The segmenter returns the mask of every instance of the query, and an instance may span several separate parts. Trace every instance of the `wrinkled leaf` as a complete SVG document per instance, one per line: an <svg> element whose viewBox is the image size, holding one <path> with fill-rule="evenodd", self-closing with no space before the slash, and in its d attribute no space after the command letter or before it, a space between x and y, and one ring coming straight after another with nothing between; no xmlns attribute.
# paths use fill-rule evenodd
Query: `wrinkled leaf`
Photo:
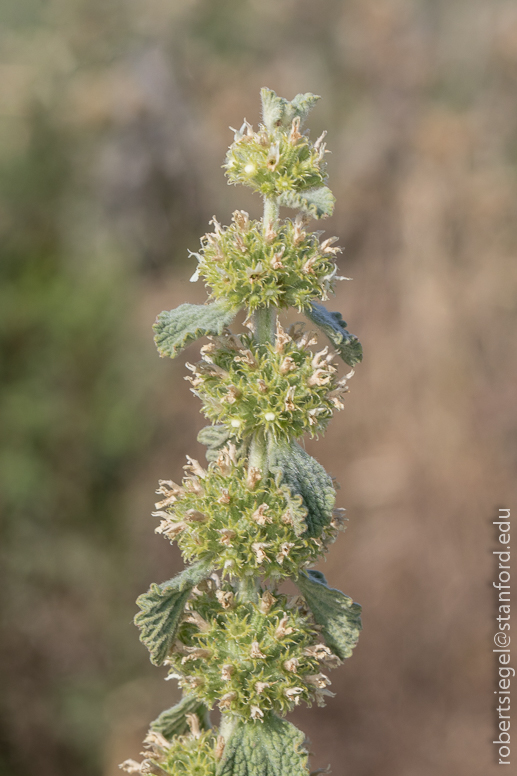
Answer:
<svg viewBox="0 0 517 776"><path fill-rule="evenodd" d="M291 123L293 118L300 117L300 124L303 125L308 115L319 99L321 99L320 96L309 93L300 93L289 103L289 107L286 111L286 116L287 124ZM293 115L289 115L289 108Z"/></svg>
<svg viewBox="0 0 517 776"><path fill-rule="evenodd" d="M153 327L155 334L154 338L158 351L162 357L168 356L173 358L183 349L192 342L205 335L220 335L225 327L231 323L236 314L236 310L229 310L227 306L218 301L211 304L203 305L183 304L171 311L165 311L159 314Z"/></svg>
<svg viewBox="0 0 517 776"><path fill-rule="evenodd" d="M329 587L322 572L309 570L306 574L302 572L296 582L314 616L316 623L322 626L322 634L327 644L339 658L344 659L350 657L355 646L356 646L361 628L361 606L340 591Z"/></svg>
<svg viewBox="0 0 517 776"><path fill-rule="evenodd" d="M205 454L207 461L211 462L217 460L220 452L223 447L230 443L234 444L237 457L241 457L245 452L243 443L239 443L231 434L225 426L217 425L203 427L196 438L198 442L207 446Z"/></svg>
<svg viewBox="0 0 517 776"><path fill-rule="evenodd" d="M334 205L336 200L330 189L325 186L304 190L297 192L290 191L281 194L278 201L281 206L300 209L318 219L332 215Z"/></svg>
<svg viewBox="0 0 517 776"><path fill-rule="evenodd" d="M151 662L156 665L161 665L166 658L180 621L187 600L193 587L208 576L212 570L204 561L191 566L172 579L159 585L153 583L148 592L139 596L136 602L141 611L135 616L134 621L140 631L140 641L149 649Z"/></svg>
<svg viewBox="0 0 517 776"><path fill-rule="evenodd" d="M217 770L217 776L308 776L307 761L307 753L303 746L305 735L290 723L271 715L261 722L241 724L230 737L225 747L222 759Z"/></svg>
<svg viewBox="0 0 517 776"><path fill-rule="evenodd" d="M266 128L271 132L279 126L281 125L285 107L288 101L283 98L278 97L274 91L265 87L261 89L262 113L263 121Z"/></svg>
<svg viewBox="0 0 517 776"><path fill-rule="evenodd" d="M323 528L330 523L335 502L335 492L331 478L326 472L324 468L295 441L281 446L273 443L269 452L269 464L272 471L280 480L280 484L286 484L294 494L300 495L307 510L306 522L308 536L317 537L321 535Z"/></svg>
<svg viewBox="0 0 517 776"><path fill-rule="evenodd" d="M273 90L266 88L262 88L261 93L263 122L267 129L272 133L278 126L288 127L296 117L300 117L300 124L303 124L308 114L320 97L311 93L299 94L291 101L285 99L277 96Z"/></svg>
<svg viewBox="0 0 517 776"><path fill-rule="evenodd" d="M346 328L347 324L343 319L340 312L330 312L321 304L317 302L312 302L309 308L304 309L305 315L323 331L333 344L342 358L348 365L353 366L362 361L363 355L362 347L358 339L355 335L349 333Z"/></svg>
<svg viewBox="0 0 517 776"><path fill-rule="evenodd" d="M217 459L220 450L230 438L230 433L225 425L211 425L203 428L198 434L197 441L207 447L206 454L205 454L208 461L213 461Z"/></svg>
<svg viewBox="0 0 517 776"><path fill-rule="evenodd" d="M199 720L201 729L208 729L210 726L207 707L193 695L185 695L180 702L173 707L162 712L157 719L152 722L150 728L155 731L163 735L166 739L170 740L175 736L183 735L189 731L189 726L185 715L192 713L196 714Z"/></svg>

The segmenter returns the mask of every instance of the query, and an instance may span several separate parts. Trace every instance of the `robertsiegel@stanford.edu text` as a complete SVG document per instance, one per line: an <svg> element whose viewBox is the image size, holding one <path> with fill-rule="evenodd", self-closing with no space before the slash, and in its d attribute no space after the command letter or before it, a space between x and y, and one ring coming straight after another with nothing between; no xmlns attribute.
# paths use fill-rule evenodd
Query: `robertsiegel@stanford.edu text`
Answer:
<svg viewBox="0 0 517 776"><path fill-rule="evenodd" d="M511 615L510 604L511 585L510 564L510 509L499 509L498 519L494 523L498 528L498 541L505 548L496 550L492 553L498 557L498 578L493 583L494 588L498 591L498 600L497 631L494 636L495 647L492 651L497 654L497 688L494 692L497 696L496 716L497 722L497 739L492 742L498 746L498 764L503 765L510 764L510 751L511 738L510 734L511 720L511 680L515 675L515 669L509 665L511 660L510 643L510 619Z"/></svg>

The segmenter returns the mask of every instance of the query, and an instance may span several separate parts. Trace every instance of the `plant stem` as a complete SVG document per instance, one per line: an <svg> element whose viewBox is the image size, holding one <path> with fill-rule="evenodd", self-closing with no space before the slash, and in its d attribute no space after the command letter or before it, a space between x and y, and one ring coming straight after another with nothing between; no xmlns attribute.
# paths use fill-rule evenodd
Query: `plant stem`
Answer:
<svg viewBox="0 0 517 776"><path fill-rule="evenodd" d="M272 307L257 309L253 314L254 336L257 343L274 342L276 327L276 308Z"/></svg>
<svg viewBox="0 0 517 776"><path fill-rule="evenodd" d="M272 306L258 309L253 313L254 337L257 343L274 343L276 334L276 309ZM248 465L261 470L263 478L267 475L267 446L264 430L255 433L251 441L249 452ZM277 198L264 197L263 230L266 235L270 229L274 229L279 213L279 207ZM241 579L239 585L239 598L243 601L258 602L258 580L252 577Z"/></svg>
<svg viewBox="0 0 517 776"><path fill-rule="evenodd" d="M264 476L267 470L267 446L265 436L263 431L259 431L253 435L250 445L249 454L249 466L262 470L262 476Z"/></svg>
<svg viewBox="0 0 517 776"><path fill-rule="evenodd" d="M244 577L239 582L239 591L238 596L241 602L245 602L258 603L258 578L254 577Z"/></svg>
<svg viewBox="0 0 517 776"><path fill-rule="evenodd" d="M234 730L238 722L237 717L233 715L222 713L221 720L219 728L219 733L227 742Z"/></svg>
<svg viewBox="0 0 517 776"><path fill-rule="evenodd" d="M265 195L264 200L263 225L265 235L269 229L274 229L279 213L278 197L266 197Z"/></svg>
<svg viewBox="0 0 517 776"><path fill-rule="evenodd" d="M276 311L274 307L269 307L257 309L253 314L254 333L255 339L258 343L274 342L276 327ZM279 213L279 207L277 197L264 197L263 226L263 232L266 234L275 227Z"/></svg>

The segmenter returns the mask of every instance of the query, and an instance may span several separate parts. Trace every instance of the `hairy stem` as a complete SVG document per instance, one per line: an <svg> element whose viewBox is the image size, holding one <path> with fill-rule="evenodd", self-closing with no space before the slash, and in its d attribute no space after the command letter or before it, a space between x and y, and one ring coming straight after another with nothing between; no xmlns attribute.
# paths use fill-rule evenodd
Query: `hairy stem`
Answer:
<svg viewBox="0 0 517 776"><path fill-rule="evenodd" d="M239 581L239 590L238 597L243 602L258 603L258 578L254 577L245 577Z"/></svg>
<svg viewBox="0 0 517 776"><path fill-rule="evenodd" d="M254 334L255 340L259 343L274 342L276 327L276 308L272 307L257 309L253 314L253 318Z"/></svg>
<svg viewBox="0 0 517 776"><path fill-rule="evenodd" d="M265 195L264 199L263 226L264 232L266 235L269 229L274 229L279 215L279 210L278 199L275 197L266 197Z"/></svg>
<svg viewBox="0 0 517 776"><path fill-rule="evenodd" d="M274 307L270 306L265 308L258 309L254 312L253 317L254 332L255 340L259 343L274 342L276 327L276 311ZM264 234L268 234L269 231L274 228L277 222L279 211L278 201L276 197L264 197L263 226Z"/></svg>
<svg viewBox="0 0 517 776"><path fill-rule="evenodd" d="M256 310L253 315L254 337L257 343L275 342L276 332L276 310L273 306ZM249 467L260 469L264 478L267 474L267 447L265 432L261 430L254 434L250 445L248 463ZM277 198L264 197L263 228L265 235L270 229L274 229L279 213ZM240 580L239 585L239 598L243 601L258 602L258 579L251 577Z"/></svg>
<svg viewBox="0 0 517 776"><path fill-rule="evenodd" d="M249 466L262 470L262 476L264 477L267 471L267 445L264 432L259 430L253 437L250 445L249 456Z"/></svg>
<svg viewBox="0 0 517 776"><path fill-rule="evenodd" d="M228 741L236 727L238 723L238 718L235 716L230 714L226 714L222 713L221 720L219 730L219 734L223 737L225 741Z"/></svg>

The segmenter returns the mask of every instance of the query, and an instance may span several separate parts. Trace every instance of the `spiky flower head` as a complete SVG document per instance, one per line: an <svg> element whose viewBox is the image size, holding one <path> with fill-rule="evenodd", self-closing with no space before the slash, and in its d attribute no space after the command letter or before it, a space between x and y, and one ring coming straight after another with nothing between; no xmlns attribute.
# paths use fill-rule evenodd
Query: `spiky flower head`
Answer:
<svg viewBox="0 0 517 776"><path fill-rule="evenodd" d="M251 311L271 305L280 308L294 307L301 311L314 299L326 300L334 290L336 281L340 279L334 257L341 249L332 246L336 238L330 238L321 243L319 239L320 232L307 233L304 228L306 224L304 217L298 216L294 221L287 220L277 227L264 233L261 221L251 221L245 211L235 211L230 227L221 227L214 217L215 230L201 238L202 249L198 255L198 273L212 290L212 297L227 300L230 306L236 308L245 306Z"/></svg>
<svg viewBox="0 0 517 776"><path fill-rule="evenodd" d="M203 360L195 365L188 365L195 376L187 377L193 385L193 392L203 400L203 413L212 421L223 424L239 439L247 438L259 430L264 430L277 441L301 437L305 432L313 436L325 429L335 409L343 409L341 395L348 390L346 383L351 374L339 380L333 354L326 348L315 354L308 348L308 344L317 342L313 336L303 334L298 328L291 336L278 327L276 343L257 344L251 336L230 336L214 338L210 346L203 348Z"/></svg>
<svg viewBox="0 0 517 776"><path fill-rule="evenodd" d="M321 671L321 662L335 666L340 662L320 640L314 623L301 597L291 598L261 588L258 602L243 602L238 599L236 590L228 581L221 585L210 580L190 601L171 654L167 661L185 691L193 694L211 708L216 704L221 710L247 720L260 720L270 712L284 714L303 701L310 703L315 700L323 704L330 681Z"/></svg>
<svg viewBox="0 0 517 776"><path fill-rule="evenodd" d="M272 474L264 476L257 470L250 471L241 461L235 461L231 445L229 450L221 451L218 459L205 470L195 460L187 467L190 471L180 486L172 482L161 481L159 492L164 497L157 504L156 516L162 519L157 531L178 544L186 562L204 561L227 574L240 578L259 575L275 580L291 577L317 559L326 543L333 540L336 530L330 523L319 538L308 536L305 518L307 511L300 496L293 494L287 485L280 485Z"/></svg>
<svg viewBox="0 0 517 776"><path fill-rule="evenodd" d="M229 183L235 184L240 183L249 187L266 197L278 197L284 194L322 186L327 178L325 159L324 133L313 145L306 134L300 134L300 116L295 116L289 126L279 126L269 129L262 124L256 133L246 120L239 131L235 131L234 142L228 150L224 166Z"/></svg>
<svg viewBox="0 0 517 776"><path fill-rule="evenodd" d="M126 761L119 766L128 773L141 774L165 773L169 776L215 776L217 761L217 739L212 730L203 732L199 731L195 720L191 720L193 730L190 735L176 736L170 741L160 734L153 731L149 732L144 742L148 751L141 754L145 758L141 763L131 760Z"/></svg>

